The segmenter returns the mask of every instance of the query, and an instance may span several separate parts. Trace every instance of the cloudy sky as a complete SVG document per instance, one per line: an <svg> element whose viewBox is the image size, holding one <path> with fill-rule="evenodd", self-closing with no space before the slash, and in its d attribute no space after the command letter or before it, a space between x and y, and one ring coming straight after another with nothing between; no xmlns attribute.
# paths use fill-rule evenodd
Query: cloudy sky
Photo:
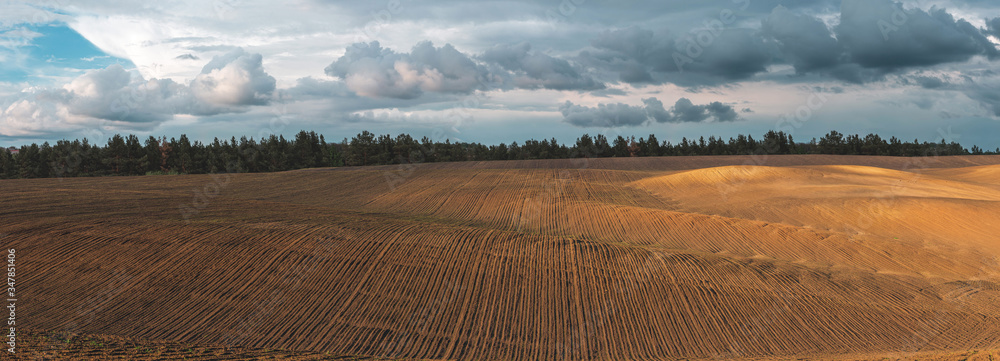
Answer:
<svg viewBox="0 0 1000 361"><path fill-rule="evenodd" d="M170 137L186 133L195 140L317 131L336 141L364 130L493 144L554 137L568 143L582 133L643 136L652 133L662 140L713 135L761 134L770 129L787 131L803 142L832 130L935 141L943 139L992 149L1000 146L1000 2L988 0L738 0L699 1L679 0L632 1L570 0L520 1L397 0L358 2L319 0L264 1L250 0L162 0L153 2L76 0L0 1L0 146L85 137L100 144L116 132Z"/></svg>

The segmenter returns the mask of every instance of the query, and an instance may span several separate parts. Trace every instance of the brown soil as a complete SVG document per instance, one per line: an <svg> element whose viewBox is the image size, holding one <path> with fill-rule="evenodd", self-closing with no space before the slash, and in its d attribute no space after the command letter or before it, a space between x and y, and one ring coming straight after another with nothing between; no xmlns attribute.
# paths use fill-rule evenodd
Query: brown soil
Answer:
<svg viewBox="0 0 1000 361"><path fill-rule="evenodd" d="M19 255L19 323L28 329L202 346L206 351L283 349L291 357L343 355L402 358L493 359L666 359L681 358L996 359L1000 340L1000 157L890 158L886 157L772 156L762 160L749 157L711 157L477 162L295 171L286 173L23 180L0 181L0 240Z"/></svg>

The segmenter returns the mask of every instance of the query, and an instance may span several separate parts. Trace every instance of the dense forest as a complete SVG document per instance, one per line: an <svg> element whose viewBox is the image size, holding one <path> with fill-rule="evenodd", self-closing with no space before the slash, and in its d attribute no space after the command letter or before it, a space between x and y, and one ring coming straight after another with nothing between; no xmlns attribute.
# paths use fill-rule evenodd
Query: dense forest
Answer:
<svg viewBox="0 0 1000 361"><path fill-rule="evenodd" d="M277 136L256 140L247 138L223 140L215 139L212 143L192 142L184 135L172 139L150 137L144 141L133 135L111 137L105 146L90 144L88 140L61 140L52 145L48 143L23 146L14 154L7 149L0 149L0 178L29 178L169 174L269 172L318 167L358 166L433 162L615 157L778 154L825 154L903 156L939 156L977 154L999 154L1000 150L985 152L977 147L967 150L957 143L910 142L904 142L894 137L886 140L877 135L846 135L833 131L822 138L805 143L797 143L787 133L771 131L759 139L742 135L727 141L717 137L701 138L697 140L682 139L680 143L661 142L653 135L643 138L617 136L613 141L602 135L583 135L570 145L561 144L556 139L496 145L469 143L435 142L425 137L419 141L406 134L377 136L367 131L340 143L328 143L323 136L314 132L300 131L293 140Z"/></svg>

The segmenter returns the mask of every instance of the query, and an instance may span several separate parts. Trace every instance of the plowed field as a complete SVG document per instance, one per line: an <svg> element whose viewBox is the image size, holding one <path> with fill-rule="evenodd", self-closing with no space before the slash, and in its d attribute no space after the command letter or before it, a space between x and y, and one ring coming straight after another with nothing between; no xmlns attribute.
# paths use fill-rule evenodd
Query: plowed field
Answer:
<svg viewBox="0 0 1000 361"><path fill-rule="evenodd" d="M353 355L388 358L562 360L712 358L995 358L1000 347L1000 156L913 158L814 156L708 157L487 162L308 170L266 174L162 176L0 181L0 243L18 252L18 325L39 332L67 332L199 345L220 355L230 348L297 352L301 355ZM40 352L69 347L53 341L31 346Z"/></svg>

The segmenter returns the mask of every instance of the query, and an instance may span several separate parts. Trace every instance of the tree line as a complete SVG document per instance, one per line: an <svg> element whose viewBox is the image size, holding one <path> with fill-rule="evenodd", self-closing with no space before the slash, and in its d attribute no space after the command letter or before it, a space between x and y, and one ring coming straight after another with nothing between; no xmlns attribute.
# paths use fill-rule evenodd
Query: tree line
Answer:
<svg viewBox="0 0 1000 361"><path fill-rule="evenodd" d="M437 142L425 137L417 140L406 134L377 136L367 131L338 143L327 143L324 136L310 131L301 131L291 140L277 134L257 140L244 137L210 142L190 141L186 135L171 139L150 137L142 141L135 135L114 135L103 145L90 144L87 139L28 145L22 146L15 155L7 149L0 150L0 179L26 178L147 175L152 174L184 174L270 172L319 167L384 165L435 162L620 157L716 155L817 154L899 156L942 156L976 154L1000 154L1000 147L994 151L985 151L975 146L967 150L957 143L902 141L894 137L887 140L875 134L864 136L843 134L833 131L820 139L797 144L791 135L780 131L769 131L759 139L742 135L727 140L714 136L692 140L684 138L677 144L658 140L654 134L641 138L617 136L613 141L602 135L591 136L586 133L569 145L559 143L555 138L495 145L451 141Z"/></svg>

